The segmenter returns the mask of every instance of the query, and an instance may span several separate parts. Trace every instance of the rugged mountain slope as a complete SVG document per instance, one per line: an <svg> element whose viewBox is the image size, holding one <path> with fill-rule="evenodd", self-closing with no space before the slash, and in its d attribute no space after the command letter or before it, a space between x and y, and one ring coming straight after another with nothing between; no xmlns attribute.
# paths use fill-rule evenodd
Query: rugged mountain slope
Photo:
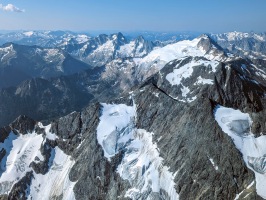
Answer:
<svg viewBox="0 0 266 200"><path fill-rule="evenodd" d="M111 91L110 89L113 85L114 80L102 79L101 74L104 68L94 68L80 73L68 76L64 76L47 80L38 78L27 80L15 87L12 87L0 90L0 122L1 126L9 124L17 116L22 115L26 115L36 119L37 120L47 120L63 116L71 112L80 110L94 100L99 99L105 100L111 96L115 97L121 91L119 87L113 87Z"/></svg>
<svg viewBox="0 0 266 200"><path fill-rule="evenodd" d="M191 41L182 41L155 49L150 48L149 44L139 37L139 42L125 43L121 42L116 50L122 54L116 58L114 54L105 66L88 70L82 73L47 80L37 79L26 81L17 87L1 90L0 109L3 113L3 119L14 117L13 112L25 109L25 114L37 119L46 119L47 127L25 116L21 116L8 126L0 129L0 159L1 163L0 180L1 199L194 199L266 199L265 186L265 137L266 133L265 118L265 106L266 74L263 62L258 63L227 54L209 36L203 35ZM49 119L79 109L90 102L89 106L80 112L75 112L48 123ZM108 40L103 39L102 46L109 42L113 46L119 35L113 35ZM149 50L142 54L145 50L134 51L144 45ZM128 92L132 86L136 86L134 90ZM97 99L106 103L96 103ZM115 100L107 100L120 97Z"/></svg>
<svg viewBox="0 0 266 200"><path fill-rule="evenodd" d="M2 198L19 197L23 199L31 198L36 199L44 198L77 199L229 199L259 199L266 198L266 194L263 190L265 178L264 167L264 152L263 144L254 140L263 141L265 130L265 98L266 82L264 78L265 72L242 59L220 62L197 56L174 60L170 62L141 86L123 97L113 101L92 104L81 112L74 112L53 122L45 127L41 124L23 116L19 118L9 126L1 129L1 164L2 174L0 179ZM234 135L242 140L252 137L241 149ZM223 106L231 111L224 115ZM242 111L234 111L233 107Z"/></svg>
<svg viewBox="0 0 266 200"><path fill-rule="evenodd" d="M139 50L139 58L137 55L135 50L136 50L139 43L141 47L145 47L146 43L146 50L150 45L141 38L138 39L144 43L132 42L132 46L128 44L121 46L118 52L118 57L109 62L105 66L105 72L103 73L103 77L121 77L117 79L123 89L127 89L133 86L143 82L145 79L159 71L164 65L172 60L182 58L186 56L202 56L208 59L222 61L233 59L228 56L217 44L206 35L202 35L197 38L193 40L189 41L190 40L181 41L161 47L156 47L152 51L144 50L149 53L142 54Z"/></svg>
<svg viewBox="0 0 266 200"><path fill-rule="evenodd" d="M68 54L63 51L59 49L44 49L40 47L34 46L27 46L19 45L11 43L7 43L0 48L0 88L11 86L14 86L21 82L30 78L39 77L47 78L52 77L63 75L67 75L71 74L90 68L90 66L80 61L75 59Z"/></svg>
<svg viewBox="0 0 266 200"><path fill-rule="evenodd" d="M89 103L93 99L97 99L101 101L111 98L115 98L120 94L141 83L148 77L152 75L162 68L164 64L171 60L191 55L194 56L198 55L213 59L222 60L226 60L230 59L211 39L204 35L191 41L181 41L152 51L142 58L133 58L129 55L135 56L143 51L148 48L150 44L140 37L130 46L124 45L127 51L118 50L124 53L124 58L113 59L104 66L82 72L78 74L56 78L49 80L35 79L30 81L26 81L13 88L2 89L0 92L0 125L6 125L19 115L27 115L37 120L49 119L62 116L73 111L78 111Z"/></svg>
<svg viewBox="0 0 266 200"><path fill-rule="evenodd" d="M68 43L61 46L61 48L68 52L72 55L93 66L100 66L109 64L116 60L127 62L134 62L138 69L137 70L142 76L146 75L143 79L144 79L158 71L168 62L174 59L189 55L196 56L204 56L208 58L221 60L226 59L226 55L218 45L206 35L202 35L193 40L187 40L175 42L172 44L164 45L156 44L147 40L140 36L133 40L129 41L120 33L116 34L113 34L109 36L105 35L100 35L96 38L92 38L85 43L77 45L74 43Z"/></svg>

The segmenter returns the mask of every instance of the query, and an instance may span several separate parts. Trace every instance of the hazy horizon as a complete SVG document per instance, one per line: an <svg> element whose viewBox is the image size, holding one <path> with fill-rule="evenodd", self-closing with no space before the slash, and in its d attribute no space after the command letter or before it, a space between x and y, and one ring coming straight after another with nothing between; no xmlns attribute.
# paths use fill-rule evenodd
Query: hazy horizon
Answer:
<svg viewBox="0 0 266 200"><path fill-rule="evenodd" d="M155 33L162 34L164 33L169 35L172 34L195 34L193 35L199 34L197 35L204 34L219 34L233 32L252 33L252 32L260 34L261 33L266 33L266 31L252 31L254 30L246 31L234 31L236 30L221 32L217 32L197 31L162 31L142 30L125 31L117 30L79 30L81 31L75 30L65 30L61 29L57 30L57 29L52 30L46 29L48 30L27 29L15 30L17 29L11 30L1 30L0 28L0 34L16 33L16 32L20 33L25 32L31 32L29 31L38 32L44 32L48 31L53 32L59 31L76 33L77 34L86 34L90 35L107 34L115 34L120 32L121 33L125 35L126 34L132 35L137 34L147 33L147 34L151 33L157 34Z"/></svg>

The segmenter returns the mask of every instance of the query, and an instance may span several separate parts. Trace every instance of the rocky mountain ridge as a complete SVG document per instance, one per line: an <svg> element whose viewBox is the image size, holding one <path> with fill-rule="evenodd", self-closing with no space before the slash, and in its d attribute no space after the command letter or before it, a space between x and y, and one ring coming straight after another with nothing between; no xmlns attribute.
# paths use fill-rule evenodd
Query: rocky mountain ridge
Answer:
<svg viewBox="0 0 266 200"><path fill-rule="evenodd" d="M177 59L189 55L197 55L220 60L225 60L230 59L212 40L204 35L191 41L183 41L154 50L142 58L135 58L127 57L114 59L103 67L96 67L92 69L72 75L49 79L43 79L37 78L25 81L14 87L0 90L0 106L1 110L0 115L0 125L6 125L19 115L27 115L38 120L49 119L62 116L73 111L78 111L92 100L105 100L109 98L115 98L120 94L129 90L133 87L143 82L148 77L152 75L162 68L165 64L173 59ZM142 38L138 38L142 41Z"/></svg>
<svg viewBox="0 0 266 200"><path fill-rule="evenodd" d="M100 102L94 101L80 112L74 112L49 122L44 125L22 115L9 125L1 129L0 157L1 163L0 192L3 199L106 199L265 199L265 157L266 151L264 143L266 130L265 122L265 109L266 71L251 60L232 55L227 52L205 34L191 41L182 41L153 50L141 58L116 58L101 68L90 69L84 74L72 75L73 81L65 77L55 78L49 82L53 88L68 90L67 83L79 83L75 85L94 95L98 93ZM18 96L27 96L31 90L25 90L21 87L16 89ZM33 87L38 82L30 81ZM116 88L113 95L111 88ZM25 88L29 85L25 81ZM98 83L103 85L99 88Z"/></svg>
<svg viewBox="0 0 266 200"><path fill-rule="evenodd" d="M253 164L246 165L230 137L225 134L216 119L217 105L238 109L248 113L252 118L252 124L248 129L260 139L259 133L265 133L265 127L260 123L263 116L265 103L264 96L266 83L260 70L242 60L224 62L210 61L203 57L188 57L175 60L169 63L137 89L122 98L103 104L96 103L88 107L80 113L76 112L54 121L48 126L44 126L25 117L19 118L8 127L2 129L6 136L2 139L4 146L9 140L13 145L23 139L27 139L39 141L38 137L42 137L42 146L47 144L50 154L42 151L35 153L37 157L30 154L25 154L31 143L23 143L23 150L18 154L26 159L19 174L20 179L12 184L5 182L6 187L5 191L9 191L9 197L20 195L22 199L38 197L44 188L47 192L47 198L78 199L114 199L118 198L141 199L206 199L210 198L221 199L225 198L230 199L238 198L259 199L265 195L259 188L261 183L253 173L255 162L262 162L252 159ZM56 190L44 184L41 180L54 173L64 180L60 188L70 187L74 189L67 192L63 190ZM241 135L246 129L238 129L245 126L236 123L247 123L237 119L230 122L235 134ZM12 165L8 165L9 170L3 172L0 182L14 169ZM63 167L64 176L55 169L56 163ZM12 148L6 162L17 152L16 148ZM190 73L178 73L188 66L192 66L185 71ZM48 161L50 168L44 168ZM189 91L184 94L185 86ZM8 152L6 147L1 152ZM63 158L59 159L59 155L64 154ZM52 160L47 159L53 155Z"/></svg>

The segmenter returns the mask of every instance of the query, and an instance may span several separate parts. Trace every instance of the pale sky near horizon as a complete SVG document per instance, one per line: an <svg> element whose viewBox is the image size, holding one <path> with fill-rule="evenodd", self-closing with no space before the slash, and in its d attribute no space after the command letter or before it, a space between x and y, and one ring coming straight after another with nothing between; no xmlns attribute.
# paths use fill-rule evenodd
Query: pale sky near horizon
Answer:
<svg viewBox="0 0 266 200"><path fill-rule="evenodd" d="M266 32L266 0L200 0L136 0L132 1L126 0L47 0L0 0L0 30L67 30L78 31L101 30L132 31L190 31L213 32L242 31Z"/></svg>

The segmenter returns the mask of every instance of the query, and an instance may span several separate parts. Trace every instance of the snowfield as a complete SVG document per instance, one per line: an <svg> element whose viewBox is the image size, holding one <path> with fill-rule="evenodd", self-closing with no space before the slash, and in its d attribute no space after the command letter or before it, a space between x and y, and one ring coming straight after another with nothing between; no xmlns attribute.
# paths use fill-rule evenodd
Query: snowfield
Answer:
<svg viewBox="0 0 266 200"><path fill-rule="evenodd" d="M52 150L49 162L49 171L44 175L35 173L30 165L33 161L38 162L43 161L44 159L40 151L41 145L45 143L46 139L41 135L34 132L23 135L20 134L16 135L12 131L2 144L0 142L0 149L5 149L6 153L1 162L0 183L0 194L8 194L11 190L13 185L26 175L27 172L33 171L33 178L30 185L27 190L27 199L37 199L44 200L51 199L62 194L63 194L63 200L75 200L73 189L75 183L70 181L68 177L70 169L74 164L74 160L57 147ZM50 133L50 125L46 126L42 126L39 122L40 127L44 128L49 139L54 139L56 138L54 134Z"/></svg>
<svg viewBox="0 0 266 200"><path fill-rule="evenodd" d="M157 145L152 140L152 136L153 134L141 129L136 129L134 126L134 122L136 114L136 110L135 106L129 106L122 104L102 104L102 112L99 125L97 131L97 138L104 151L104 155L110 160L119 150L126 149L125 155L121 163L118 167L117 171L123 179L128 180L133 188L128 190L125 196L131 198L136 199L138 194L149 194L150 189L155 193L159 193L162 189L167 193L170 199L175 200L180 199L174 187L174 179L175 175L171 172L170 172L168 167L163 165L163 158L160 157Z"/></svg>
<svg viewBox="0 0 266 200"><path fill-rule="evenodd" d="M173 70L173 72L166 75L166 79L172 86L175 85L179 85L183 79L186 79L192 76L195 67L202 65L209 66L213 67L212 68L212 72L216 72L216 67L218 66L219 62L215 61L197 60L196 60L191 61L191 62ZM206 83L210 84L210 81L203 80L202 77L199 81L199 83ZM212 82L211 83L212 85Z"/></svg>

